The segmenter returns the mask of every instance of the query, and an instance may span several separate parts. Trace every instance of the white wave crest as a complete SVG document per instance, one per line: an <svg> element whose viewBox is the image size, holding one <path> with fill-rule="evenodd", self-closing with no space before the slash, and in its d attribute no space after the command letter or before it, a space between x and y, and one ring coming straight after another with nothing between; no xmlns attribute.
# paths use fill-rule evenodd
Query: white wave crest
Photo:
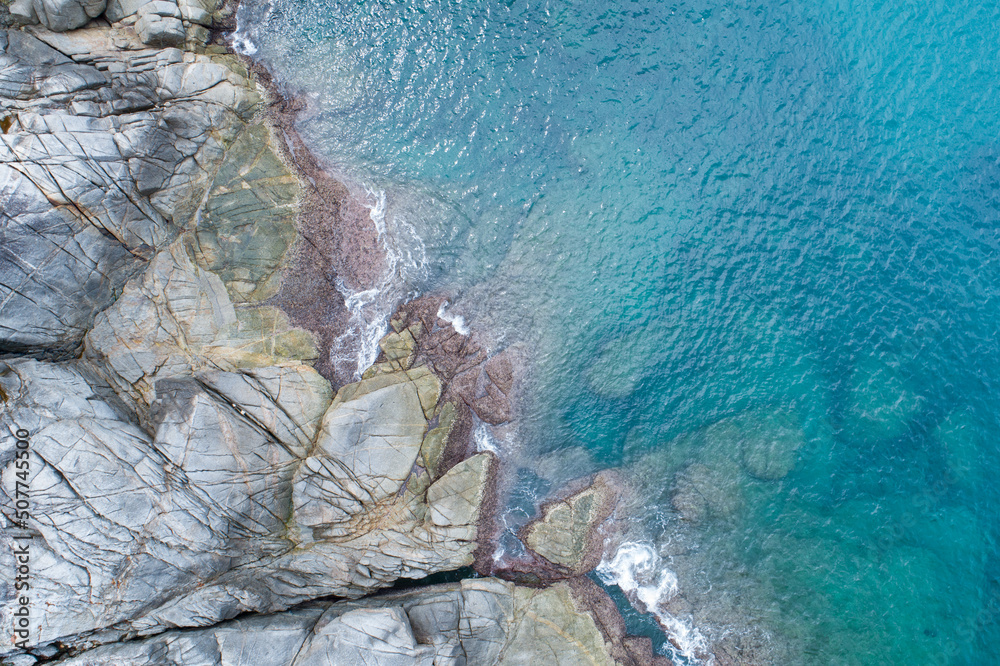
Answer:
<svg viewBox="0 0 1000 666"><path fill-rule="evenodd" d="M379 341L387 331L390 313L379 304L380 293L376 288L358 292L351 292L339 279L335 285L345 299L345 305L349 313L349 318L344 331L334 342L331 361L336 365L354 365L354 379L359 379L364 371L373 364L379 353Z"/></svg>
<svg viewBox="0 0 1000 666"><path fill-rule="evenodd" d="M258 23L261 21L248 20L244 13L242 6L236 15L236 28L229 38L231 48L236 52L245 56L253 56L258 52L259 48L252 40L248 31L247 26L254 23ZM269 1L262 9L261 13L265 16L269 15L273 8L273 4Z"/></svg>
<svg viewBox="0 0 1000 666"><path fill-rule="evenodd" d="M470 335L470 330L464 318L460 315L452 315L447 313L446 309L449 304L447 302L443 302L440 306L436 315L438 318L448 322L456 332L462 335Z"/></svg>
<svg viewBox="0 0 1000 666"><path fill-rule="evenodd" d="M652 613L664 628L672 642L668 647L674 654L674 658L681 656L690 663L703 663L699 656L708 654L707 643L703 635L692 625L672 615L663 608L663 604L678 593L679 587L676 575L666 567L661 557L649 543L627 542L620 546L609 561L606 557L597 568L596 573L605 584L618 586L640 611ZM709 657L706 665L711 666L713 659Z"/></svg>
<svg viewBox="0 0 1000 666"><path fill-rule="evenodd" d="M236 31L231 35L230 43L233 50L238 53L249 57L257 53L258 47L252 41L248 35L242 32L238 26Z"/></svg>
<svg viewBox="0 0 1000 666"><path fill-rule="evenodd" d="M397 303L404 297L407 283L411 284L421 278L426 266L426 257L423 243L413 227L402 218L389 218L386 192L365 184L366 204L380 244L385 254L385 269L376 284L365 290L353 291L339 279L335 285L344 298L349 317L347 325L333 346L332 361L337 365L353 365L354 378L359 379L364 371L373 364L379 353L379 341L388 331L390 317ZM404 237L405 243L400 242L400 236Z"/></svg>
<svg viewBox="0 0 1000 666"><path fill-rule="evenodd" d="M383 279L383 286L387 287L391 283L412 283L424 277L427 269L426 248L415 227L400 214L389 215L386 192L367 184L363 184L370 216L377 233L377 240L382 246L386 256L386 269Z"/></svg>
<svg viewBox="0 0 1000 666"><path fill-rule="evenodd" d="M236 12L236 29L229 37L229 44L235 52L248 56L253 56L259 49L250 35L251 26L257 28L266 24L268 19L274 12L274 4L273 0L269 0L261 4L242 2Z"/></svg>

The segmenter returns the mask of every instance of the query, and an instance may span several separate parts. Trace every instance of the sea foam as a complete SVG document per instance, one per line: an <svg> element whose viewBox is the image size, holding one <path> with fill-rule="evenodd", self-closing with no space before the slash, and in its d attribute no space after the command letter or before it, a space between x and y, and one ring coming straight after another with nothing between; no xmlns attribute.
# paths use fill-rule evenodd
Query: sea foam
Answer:
<svg viewBox="0 0 1000 666"><path fill-rule="evenodd" d="M679 587L677 576L667 568L662 558L650 544L635 542L626 542L620 546L610 560L605 558L595 571L605 585L617 585L640 611L654 614L672 642L666 646L674 658L683 657L687 663L696 663L711 666L713 659L703 657L708 653L706 640L696 627L668 613L662 605L678 593Z"/></svg>
<svg viewBox="0 0 1000 666"><path fill-rule="evenodd" d="M461 335L470 335L470 330L464 318L460 315L452 315L447 312L447 306L450 304L444 301L440 306L437 312L437 317L449 323L455 331Z"/></svg>
<svg viewBox="0 0 1000 666"><path fill-rule="evenodd" d="M417 293L407 291L409 285L421 279L426 269L426 254L422 243L414 227L401 218L389 215L386 191L364 184L365 202L385 258L385 268L375 285L363 290L353 290L338 278L336 286L343 297L349 314L348 323L334 345L331 360L336 364L354 365L354 378L359 379L364 371L374 363L379 353L379 340L386 334L393 310L402 299L415 297Z"/></svg>

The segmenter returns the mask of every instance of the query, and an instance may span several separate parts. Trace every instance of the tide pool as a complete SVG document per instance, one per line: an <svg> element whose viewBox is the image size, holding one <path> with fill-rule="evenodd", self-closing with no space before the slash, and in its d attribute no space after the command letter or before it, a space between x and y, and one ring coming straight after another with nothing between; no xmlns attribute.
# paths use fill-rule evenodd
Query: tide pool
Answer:
<svg viewBox="0 0 1000 666"><path fill-rule="evenodd" d="M644 505L628 539L656 564L634 584L648 591L673 576L658 599L664 617L746 664L990 664L1000 640L1000 560L998 554L1000 395L1000 62L997 52L1000 6L899 0L741 3L679 2L310 2L244 0L240 10L240 42L308 103L298 128L311 147L347 178L385 195L385 219L402 257L395 277L410 290L454 293L449 310L505 345L522 344L531 354L533 372L517 442L498 442L501 452L533 462L522 474L525 496L536 497L569 476L604 467L624 467L640 488ZM655 633L618 595L633 630Z"/></svg>

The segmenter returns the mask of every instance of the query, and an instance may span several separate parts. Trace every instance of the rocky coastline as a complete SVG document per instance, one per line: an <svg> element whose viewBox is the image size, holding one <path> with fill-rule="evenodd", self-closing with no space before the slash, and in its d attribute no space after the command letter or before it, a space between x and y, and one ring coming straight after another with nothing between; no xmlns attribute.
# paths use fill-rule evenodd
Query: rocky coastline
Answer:
<svg viewBox="0 0 1000 666"><path fill-rule="evenodd" d="M4 510L0 547L0 663L135 664L526 663L542 658L564 664L663 664L648 640L628 636L611 599L585 576L597 565L625 484L610 472L568 486L520 533L528 553L519 565L498 566L493 558L504 461L474 446L475 424L505 424L515 416L519 367L516 350L491 352L438 316L443 300L429 295L399 306L372 366L358 380L352 365L331 355L350 318L343 293L371 288L385 273L384 249L364 203L322 168L293 130L297 103L279 94L266 71L230 51L218 32L231 26L233 8L210 0L19 0L0 10L0 495ZM481 577L393 591L397 583L474 566ZM15 585L22 566L30 588Z"/></svg>

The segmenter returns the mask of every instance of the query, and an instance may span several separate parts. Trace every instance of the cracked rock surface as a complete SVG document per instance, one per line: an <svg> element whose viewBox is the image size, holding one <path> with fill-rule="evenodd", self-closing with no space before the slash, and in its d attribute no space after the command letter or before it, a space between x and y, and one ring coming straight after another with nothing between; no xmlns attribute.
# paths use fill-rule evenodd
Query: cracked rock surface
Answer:
<svg viewBox="0 0 1000 666"><path fill-rule="evenodd" d="M0 475L5 527L0 536L0 569L15 570L8 509L16 498L15 431L31 432L31 508L33 609L30 645L90 646L179 627L207 626L246 612L276 612L318 596L358 597L405 577L417 578L471 564L480 509L494 462L489 453L442 460L456 405L441 400L441 382L425 364L391 368L337 391L312 367L319 354L314 334L292 325L283 311L271 304L290 262L302 185L280 156L270 128L253 120L261 101L241 64L230 56L170 48L148 50L133 28L148 16L188 17L193 7L112 1L116 26L95 25L61 34L38 28L0 31L0 355ZM12 586L0 586L0 624L10 626L16 598ZM0 651L11 659L33 659L3 642Z"/></svg>
<svg viewBox="0 0 1000 666"><path fill-rule="evenodd" d="M530 550L573 575L582 575L594 569L599 563L604 553L606 536L600 528L608 521L617 506L625 483L616 472L606 470L593 476L585 486L563 498L548 501L542 506L540 515L523 528L521 536L525 544Z"/></svg>
<svg viewBox="0 0 1000 666"><path fill-rule="evenodd" d="M32 477L35 574L32 599L38 608L57 609L40 615L35 636L40 644L102 629L128 634L158 632L169 627L212 624L247 611L272 612L318 596L356 597L405 577L418 577L471 564L479 510L493 455L480 453L433 479L416 464L427 425L416 382L406 375L389 377L387 387L348 385L326 411L316 444L310 446L282 431L276 433L226 396L239 392L225 384L235 376L218 375L209 382L192 376L159 380L147 417L137 422L109 387L96 380L86 362L48 363L32 359L6 361L0 369L4 406L0 419L0 455L6 504L14 484L14 430L30 430L35 464ZM284 395L278 378L269 412L285 398L284 413L307 433L321 399L297 400L302 387L293 376ZM0 567L15 568L10 543L0 550Z"/></svg>
<svg viewBox="0 0 1000 666"><path fill-rule="evenodd" d="M154 252L170 243L189 222L217 170L224 152L256 109L260 99L234 58L200 55L175 49L149 50L122 31L88 28L69 33L0 31L0 212L0 351L76 350L96 314L109 305L128 277L141 269Z"/></svg>
<svg viewBox="0 0 1000 666"><path fill-rule="evenodd" d="M545 663L554 666L615 665L614 652L628 653L608 638L568 585L562 583L543 590L521 587L496 579L478 579L350 602L308 605L279 615L243 618L204 630L167 632L153 638L121 645L100 647L57 663L77 666L119 663L121 659L137 666L197 664L283 666L378 664L386 666L491 664L510 665Z"/></svg>
<svg viewBox="0 0 1000 666"><path fill-rule="evenodd" d="M14 20L24 25L39 25L53 32L63 32L82 27L96 19L100 19L130 27L135 35L145 44L158 47L179 46L188 43L205 43L209 35L208 30L213 24L213 13L219 8L216 0L12 0L8 11Z"/></svg>

